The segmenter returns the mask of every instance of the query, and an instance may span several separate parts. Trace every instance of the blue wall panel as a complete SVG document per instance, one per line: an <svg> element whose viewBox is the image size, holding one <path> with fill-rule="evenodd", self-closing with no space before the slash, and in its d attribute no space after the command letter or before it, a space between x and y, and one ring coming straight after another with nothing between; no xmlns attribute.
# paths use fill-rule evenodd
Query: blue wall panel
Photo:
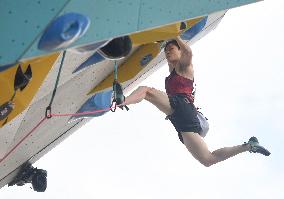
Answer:
<svg viewBox="0 0 284 199"><path fill-rule="evenodd" d="M85 35L71 45L70 47L80 46L101 41L135 32L137 32L180 21L201 16L205 16L211 13L251 3L259 1L257 0L180 0L176 3L171 0L79 0L57 0L43 1L23 0L19 1L13 0L0 0L0 14L1 30L4 26L5 34L1 33L0 38L1 47L0 56L0 66L15 62L18 59L27 58L47 54L48 52L38 50L37 47L40 34L46 26L50 20L57 16L70 12L76 12L85 15L90 18L91 23L89 28ZM28 25L25 24L25 19L28 19ZM10 11L12 8L13 18Z"/></svg>
<svg viewBox="0 0 284 199"><path fill-rule="evenodd" d="M49 22L62 11L63 8L69 0L4 0L0 0L0 25L1 29L0 34L0 66L10 64L15 62L28 50L29 50L34 41L41 33ZM39 54L36 51L34 54L35 55Z"/></svg>

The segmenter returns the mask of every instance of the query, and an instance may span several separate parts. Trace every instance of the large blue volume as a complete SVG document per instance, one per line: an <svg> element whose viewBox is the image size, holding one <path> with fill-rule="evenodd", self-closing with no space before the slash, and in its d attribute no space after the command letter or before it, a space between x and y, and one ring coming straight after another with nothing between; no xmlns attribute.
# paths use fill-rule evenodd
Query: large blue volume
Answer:
<svg viewBox="0 0 284 199"><path fill-rule="evenodd" d="M84 35L89 27L90 23L90 19L87 17L81 14L75 13L67 13L57 18L53 21L50 24L45 30L38 44L38 49L46 51L50 51L62 48L66 48L67 47L74 42Z"/></svg>
<svg viewBox="0 0 284 199"><path fill-rule="evenodd" d="M205 27L208 17L207 15L206 17L205 17L189 29L182 34L181 33L181 38L185 40L190 40L196 35Z"/></svg>
<svg viewBox="0 0 284 199"><path fill-rule="evenodd" d="M112 90L109 91L98 93L88 99L81 107L77 112L78 113L90 112L94 111L103 110L108 109L111 105L112 94ZM93 117L97 117L102 115L109 111L107 110L106 111L100 112L95 113L91 114L84 115L72 117L70 119L71 121L75 119L75 120L79 118Z"/></svg>

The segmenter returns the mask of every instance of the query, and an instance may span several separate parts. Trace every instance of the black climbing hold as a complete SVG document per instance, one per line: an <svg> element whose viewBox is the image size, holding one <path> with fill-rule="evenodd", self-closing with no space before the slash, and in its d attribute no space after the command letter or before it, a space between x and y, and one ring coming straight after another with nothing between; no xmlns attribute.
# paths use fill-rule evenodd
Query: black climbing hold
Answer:
<svg viewBox="0 0 284 199"><path fill-rule="evenodd" d="M21 65L19 65L16 72L14 83L14 89L15 91L19 89L22 91L28 84L32 77L32 72L31 67L29 64L27 69L24 73L22 70Z"/></svg>
<svg viewBox="0 0 284 199"><path fill-rule="evenodd" d="M100 48L98 52L104 56L105 58L112 59L118 59L126 57L130 52L132 48L132 44L131 40L129 36L122 36L124 37L119 37L112 40L107 44L101 48Z"/></svg>
<svg viewBox="0 0 284 199"><path fill-rule="evenodd" d="M180 27L180 29L181 31L186 29L186 23L185 22L181 22Z"/></svg>
<svg viewBox="0 0 284 199"><path fill-rule="evenodd" d="M0 121L6 118L7 118L7 116L11 113L14 108L14 104L10 101L7 102L0 106Z"/></svg>

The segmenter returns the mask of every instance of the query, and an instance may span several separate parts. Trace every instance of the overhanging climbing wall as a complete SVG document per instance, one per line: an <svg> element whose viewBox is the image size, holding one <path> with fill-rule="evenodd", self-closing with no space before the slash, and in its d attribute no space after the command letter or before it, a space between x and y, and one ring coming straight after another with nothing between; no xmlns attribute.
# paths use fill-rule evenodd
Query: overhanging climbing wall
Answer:
<svg viewBox="0 0 284 199"><path fill-rule="evenodd" d="M80 46L92 43L95 43L131 33L153 28L163 25L185 20L201 16L205 16L211 13L259 1L260 0L181 0L177 3L173 4L172 0L156 0L152 1L144 0L127 0L123 1L117 0L79 0L81 1L71 0L45 1L41 0L23 0L19 1L15 0L0 0L0 15L1 23L0 42L1 46L0 51L0 70L20 60L50 53L51 51L46 52L38 49L38 44L44 30L52 20L66 13L74 12L79 13L89 18L91 23L89 28L85 35L68 47ZM75 27L77 22L71 26L71 31Z"/></svg>

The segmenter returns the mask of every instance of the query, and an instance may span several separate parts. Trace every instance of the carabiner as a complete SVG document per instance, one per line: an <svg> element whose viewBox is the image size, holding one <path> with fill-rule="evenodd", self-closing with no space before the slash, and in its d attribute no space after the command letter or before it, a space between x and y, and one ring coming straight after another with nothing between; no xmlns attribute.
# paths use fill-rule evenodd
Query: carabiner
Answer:
<svg viewBox="0 0 284 199"><path fill-rule="evenodd" d="M51 106L49 106L46 108L45 116L48 120L49 119L52 117L51 110Z"/></svg>
<svg viewBox="0 0 284 199"><path fill-rule="evenodd" d="M117 105L115 100L114 98L110 107L110 110L113 112L115 112L117 107Z"/></svg>

